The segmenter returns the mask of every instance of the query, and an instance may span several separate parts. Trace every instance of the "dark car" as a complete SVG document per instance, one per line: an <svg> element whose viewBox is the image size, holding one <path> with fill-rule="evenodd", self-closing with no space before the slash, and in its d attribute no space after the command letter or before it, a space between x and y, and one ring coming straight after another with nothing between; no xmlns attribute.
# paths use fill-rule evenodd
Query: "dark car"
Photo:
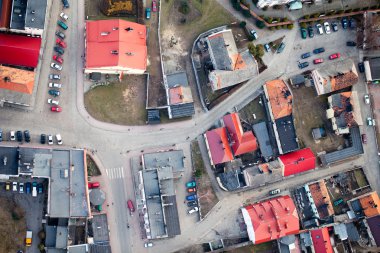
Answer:
<svg viewBox="0 0 380 253"><path fill-rule="evenodd" d="M28 181L25 185L26 193L29 194L30 194L31 190L31 183L29 182Z"/></svg>
<svg viewBox="0 0 380 253"><path fill-rule="evenodd" d="M314 31L312 26L309 26L308 29L308 33L310 38L313 38L314 36Z"/></svg>
<svg viewBox="0 0 380 253"><path fill-rule="evenodd" d="M0 128L0 143L2 140L2 130Z"/></svg>
<svg viewBox="0 0 380 253"><path fill-rule="evenodd" d="M308 52L301 55L302 60L303 59L305 59L311 56L310 52Z"/></svg>
<svg viewBox="0 0 380 253"><path fill-rule="evenodd" d="M362 140L363 144L367 144L367 138L366 134L362 134L361 138L362 136Z"/></svg>
<svg viewBox="0 0 380 253"><path fill-rule="evenodd" d="M358 64L359 72L362 73L365 71L364 63L363 62L359 62Z"/></svg>
<svg viewBox="0 0 380 253"><path fill-rule="evenodd" d="M64 8L69 8L70 7L69 4L68 0L62 0L62 1Z"/></svg>
<svg viewBox="0 0 380 253"><path fill-rule="evenodd" d="M305 68L309 66L309 63L307 62L301 62L303 63L299 63L298 66L301 70L302 69Z"/></svg>
<svg viewBox="0 0 380 253"><path fill-rule="evenodd" d="M197 195L195 194L190 195L186 196L186 200L189 201L193 201L197 199Z"/></svg>
<svg viewBox="0 0 380 253"><path fill-rule="evenodd" d="M18 142L22 142L23 138L23 136L22 131L17 131L16 134L16 138Z"/></svg>
<svg viewBox="0 0 380 253"><path fill-rule="evenodd" d="M53 96L55 97L60 95L60 92L57 90L49 90L48 93Z"/></svg>
<svg viewBox="0 0 380 253"><path fill-rule="evenodd" d="M305 28L301 28L301 35L302 39L306 39L307 37L307 30Z"/></svg>
<svg viewBox="0 0 380 253"><path fill-rule="evenodd" d="M338 30L338 26L336 22L332 22L332 30L335 32L339 31Z"/></svg>
<svg viewBox="0 0 380 253"><path fill-rule="evenodd" d="M60 39L65 39L65 34L63 32L57 31L55 32L57 33L55 33L57 37L62 38Z"/></svg>
<svg viewBox="0 0 380 253"><path fill-rule="evenodd" d="M39 194L43 193L43 184L41 183L40 182L37 186L37 190Z"/></svg>
<svg viewBox="0 0 380 253"><path fill-rule="evenodd" d="M40 139L40 143L42 144L46 144L46 134L41 134Z"/></svg>
<svg viewBox="0 0 380 253"><path fill-rule="evenodd" d="M355 19L351 18L350 18L348 22L348 24L349 28L353 29L356 28L356 23Z"/></svg>
<svg viewBox="0 0 380 253"><path fill-rule="evenodd" d="M24 137L26 142L30 142L30 137L31 139L30 135L30 132L27 130L25 130L24 133Z"/></svg>
<svg viewBox="0 0 380 253"><path fill-rule="evenodd" d="M285 47L285 43L281 42L281 43L278 48L277 51L277 53L281 53L284 49Z"/></svg>
<svg viewBox="0 0 380 253"><path fill-rule="evenodd" d="M348 21L346 17L344 17L341 22L342 22L342 25L343 29L347 29L348 27Z"/></svg>
<svg viewBox="0 0 380 253"><path fill-rule="evenodd" d="M322 53L326 51L325 50L322 46L322 48L318 48L313 50L313 53L316 54Z"/></svg>
<svg viewBox="0 0 380 253"><path fill-rule="evenodd" d="M197 202L195 201L189 201L187 204L188 207L193 207L197 206Z"/></svg>
<svg viewBox="0 0 380 253"><path fill-rule="evenodd" d="M64 49L63 48L59 46L55 46L54 49L55 53L56 51L57 53L62 55L63 53L64 55Z"/></svg>
<svg viewBox="0 0 380 253"><path fill-rule="evenodd" d="M353 41L347 41L346 44L348 46L355 47L356 45L357 44Z"/></svg>

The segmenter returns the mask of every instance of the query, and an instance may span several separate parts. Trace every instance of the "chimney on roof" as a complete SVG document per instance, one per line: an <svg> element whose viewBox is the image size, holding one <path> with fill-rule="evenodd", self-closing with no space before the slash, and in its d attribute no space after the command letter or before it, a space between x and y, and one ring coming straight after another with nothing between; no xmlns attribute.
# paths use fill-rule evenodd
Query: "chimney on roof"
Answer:
<svg viewBox="0 0 380 253"><path fill-rule="evenodd" d="M112 49L111 54L118 55L118 50L113 50Z"/></svg>
<svg viewBox="0 0 380 253"><path fill-rule="evenodd" d="M35 10L33 10L32 9L31 14L35 14Z"/></svg>
<svg viewBox="0 0 380 253"><path fill-rule="evenodd" d="M101 35L102 36L106 36L110 34L110 32L101 32L100 36Z"/></svg>
<svg viewBox="0 0 380 253"><path fill-rule="evenodd" d="M6 76L3 78L4 82L11 82L11 78L7 76Z"/></svg>
<svg viewBox="0 0 380 253"><path fill-rule="evenodd" d="M114 28L111 30L115 31L120 29L117 27L112 27Z"/></svg>
<svg viewBox="0 0 380 253"><path fill-rule="evenodd" d="M124 29L129 32L129 31L133 31L134 29L130 27L128 27Z"/></svg>
<svg viewBox="0 0 380 253"><path fill-rule="evenodd" d="M126 55L131 56L133 56L135 54L131 52L126 52Z"/></svg>

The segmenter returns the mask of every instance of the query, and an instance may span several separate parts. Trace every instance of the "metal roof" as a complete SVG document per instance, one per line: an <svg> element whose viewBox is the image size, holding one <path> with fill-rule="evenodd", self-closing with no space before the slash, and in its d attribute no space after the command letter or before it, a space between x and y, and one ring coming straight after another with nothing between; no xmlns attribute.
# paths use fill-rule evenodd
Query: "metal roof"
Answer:
<svg viewBox="0 0 380 253"><path fill-rule="evenodd" d="M264 159L269 160L274 154L272 145L269 137L268 130L266 122L261 122L256 124L255 124L251 127L253 127L253 131L256 137L259 144L259 148Z"/></svg>
<svg viewBox="0 0 380 253"><path fill-rule="evenodd" d="M283 155L284 154L299 149L297 138L293 121L293 117L292 115L288 115L288 116L283 117L276 120L275 122L281 145Z"/></svg>
<svg viewBox="0 0 380 253"><path fill-rule="evenodd" d="M45 19L46 14L47 0L29 0L27 4L25 22L25 28L31 28L44 29Z"/></svg>
<svg viewBox="0 0 380 253"><path fill-rule="evenodd" d="M86 244L81 244L83 245L77 245L69 246L68 249L68 253L88 253L88 248L90 247Z"/></svg>
<svg viewBox="0 0 380 253"><path fill-rule="evenodd" d="M380 79L380 57L376 58L372 58L368 60L369 62L370 70L372 78L372 80L375 80Z"/></svg>
<svg viewBox="0 0 380 253"><path fill-rule="evenodd" d="M110 238L109 237L108 223L106 214L100 214L98 215L94 215L92 221L92 226L94 242L96 243L100 243L109 242Z"/></svg>
<svg viewBox="0 0 380 253"><path fill-rule="evenodd" d="M171 237L182 234L181 233L180 225L177 207L176 196L174 195L172 196L167 196L163 197L164 213L166 221L167 231L168 236Z"/></svg>
<svg viewBox="0 0 380 253"><path fill-rule="evenodd" d="M18 152L17 147L5 147L1 146L0 149L0 174L5 175L18 175Z"/></svg>
<svg viewBox="0 0 380 253"><path fill-rule="evenodd" d="M28 1L26 0L13 0L11 16L10 27L11 29L24 30L25 26L25 19L27 4Z"/></svg>
<svg viewBox="0 0 380 253"><path fill-rule="evenodd" d="M89 253L109 253L113 252L111 250L111 246L109 245L101 245L91 244L89 245L90 249Z"/></svg>
<svg viewBox="0 0 380 253"><path fill-rule="evenodd" d="M59 249L65 249L67 247L68 241L68 227L64 226L57 226L56 237L56 242L55 247Z"/></svg>
<svg viewBox="0 0 380 253"><path fill-rule="evenodd" d="M170 74L166 76L167 78L167 83L169 88L173 88L179 86L188 86L188 80L186 72L180 72L176 73Z"/></svg>
<svg viewBox="0 0 380 253"><path fill-rule="evenodd" d="M147 112L148 124L156 124L160 123L160 113L158 109L153 109L155 110L148 110Z"/></svg>
<svg viewBox="0 0 380 253"><path fill-rule="evenodd" d="M190 117L195 114L195 112L194 103L192 102L189 103L181 104L170 105L170 107L172 118L189 117Z"/></svg>
<svg viewBox="0 0 380 253"><path fill-rule="evenodd" d="M154 169L162 167L172 167L174 172L180 171L184 171L184 161L183 163L184 155L183 150L174 150L170 151L161 152L149 153L145 153L143 156L144 161L144 165L146 169Z"/></svg>
<svg viewBox="0 0 380 253"><path fill-rule="evenodd" d="M85 173L86 168L84 168L85 160L84 162L85 157L84 150L70 150L70 159L72 168L70 178L71 182L70 187L70 217L87 217L90 215L88 199L87 186L86 188L87 179Z"/></svg>

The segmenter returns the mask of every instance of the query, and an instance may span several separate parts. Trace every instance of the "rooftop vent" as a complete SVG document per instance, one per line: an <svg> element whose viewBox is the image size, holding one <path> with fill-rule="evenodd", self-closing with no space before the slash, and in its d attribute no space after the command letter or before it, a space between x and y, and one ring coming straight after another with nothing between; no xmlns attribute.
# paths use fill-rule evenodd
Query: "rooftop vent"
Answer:
<svg viewBox="0 0 380 253"><path fill-rule="evenodd" d="M135 54L131 52L126 52L126 55L131 56L133 56Z"/></svg>
<svg viewBox="0 0 380 253"><path fill-rule="evenodd" d="M118 55L118 51L117 50L113 50L112 49L111 54Z"/></svg>
<svg viewBox="0 0 380 253"><path fill-rule="evenodd" d="M133 31L134 29L130 27L128 27L124 29L129 32L129 31Z"/></svg>
<svg viewBox="0 0 380 253"><path fill-rule="evenodd" d="M11 82L11 78L7 76L6 76L3 78L4 82Z"/></svg>
<svg viewBox="0 0 380 253"><path fill-rule="evenodd" d="M32 9L31 14L35 14L35 10L33 10Z"/></svg>
<svg viewBox="0 0 380 253"><path fill-rule="evenodd" d="M117 27L112 27L114 28L111 30L115 31L120 29Z"/></svg>
<svg viewBox="0 0 380 253"><path fill-rule="evenodd" d="M110 34L110 32L101 32L101 36L106 36Z"/></svg>

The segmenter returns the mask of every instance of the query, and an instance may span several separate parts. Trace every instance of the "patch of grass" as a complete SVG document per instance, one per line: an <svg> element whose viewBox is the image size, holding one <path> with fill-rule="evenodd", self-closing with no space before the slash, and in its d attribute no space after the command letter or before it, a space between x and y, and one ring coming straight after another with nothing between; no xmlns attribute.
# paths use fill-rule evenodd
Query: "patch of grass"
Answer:
<svg viewBox="0 0 380 253"><path fill-rule="evenodd" d="M354 170L354 173L356 181L360 189L361 188L367 186L368 184L367 180L362 170L360 169L356 169L358 170Z"/></svg>
<svg viewBox="0 0 380 253"><path fill-rule="evenodd" d="M199 145L197 141L193 141L191 144L192 157L193 165L195 171L195 175L196 177L200 177L205 173L205 166L202 157L201 152L199 148Z"/></svg>
<svg viewBox="0 0 380 253"><path fill-rule="evenodd" d="M264 107L262 103L260 105L261 96L260 96L250 102L238 112L242 120L248 121L249 123L254 124L261 122L266 120Z"/></svg>
<svg viewBox="0 0 380 253"><path fill-rule="evenodd" d="M86 155L86 159L87 167L88 176L100 176L101 174L101 173L98 167L91 157L88 155Z"/></svg>

